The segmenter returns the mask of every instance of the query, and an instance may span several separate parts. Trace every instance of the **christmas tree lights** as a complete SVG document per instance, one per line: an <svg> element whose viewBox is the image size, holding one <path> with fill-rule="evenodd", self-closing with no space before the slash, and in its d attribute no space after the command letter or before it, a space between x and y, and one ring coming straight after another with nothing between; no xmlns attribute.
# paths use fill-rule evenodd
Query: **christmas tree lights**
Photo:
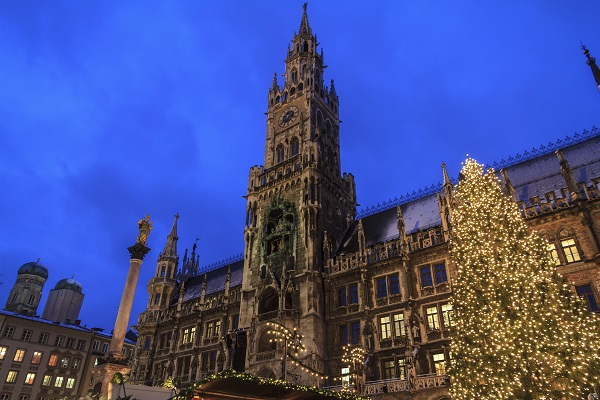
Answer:
<svg viewBox="0 0 600 400"><path fill-rule="evenodd" d="M461 400L484 399L585 399L587 394L600 379L600 339L597 316L587 311L572 290L570 284L556 272L555 263L547 249L547 242L535 232L530 232L515 203L503 195L498 180L491 169L484 174L483 167L470 158L463 165L460 181L453 194L451 254L459 270L453 286L454 323L451 346L450 391L452 399Z"/></svg>

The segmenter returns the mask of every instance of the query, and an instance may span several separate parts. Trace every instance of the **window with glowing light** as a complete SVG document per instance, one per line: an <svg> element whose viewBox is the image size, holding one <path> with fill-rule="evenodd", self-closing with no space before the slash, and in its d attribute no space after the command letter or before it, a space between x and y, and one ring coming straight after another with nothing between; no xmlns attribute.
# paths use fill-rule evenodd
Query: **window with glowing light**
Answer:
<svg viewBox="0 0 600 400"><path fill-rule="evenodd" d="M15 383L17 379L18 373L18 371L10 370L7 375L6 382L7 383Z"/></svg>
<svg viewBox="0 0 600 400"><path fill-rule="evenodd" d="M406 328L404 318L404 314L402 313L396 313L392 315L394 324L394 336L397 337L402 337L406 335Z"/></svg>
<svg viewBox="0 0 600 400"><path fill-rule="evenodd" d="M5 358L7 350L7 347L3 346L0 346L0 360L3 360Z"/></svg>
<svg viewBox="0 0 600 400"><path fill-rule="evenodd" d="M587 307L589 311L597 313L599 312L599 308L596 299L592 290L591 283L586 285L576 286L576 291L579 296L586 302Z"/></svg>
<svg viewBox="0 0 600 400"><path fill-rule="evenodd" d="M68 389L72 389L74 386L75 382L75 378L69 377L66 382L66 386L64 386Z"/></svg>
<svg viewBox="0 0 600 400"><path fill-rule="evenodd" d="M58 360L59 356L55 354L51 354L48 362L48 366L56 366L58 364Z"/></svg>
<svg viewBox="0 0 600 400"><path fill-rule="evenodd" d="M392 379L396 378L396 371L395 364L394 360L386 360L384 361L383 362L383 369L382 367L383 373L383 379Z"/></svg>
<svg viewBox="0 0 600 400"><path fill-rule="evenodd" d="M573 238L568 238L570 239L565 239L561 240L561 245L566 258L567 263L577 262L581 260L577 247Z"/></svg>
<svg viewBox="0 0 600 400"><path fill-rule="evenodd" d="M380 336L381 340L383 340L390 339L392 333L390 316L383 316L379 318Z"/></svg>
<svg viewBox="0 0 600 400"><path fill-rule="evenodd" d="M440 308L442 319L443 324L446 329L452 326L454 322L453 321L452 307L451 303L441 304Z"/></svg>
<svg viewBox="0 0 600 400"><path fill-rule="evenodd" d="M56 377L54 385L56 387L62 387L63 381L64 381L64 377L59 376L57 377Z"/></svg>
<svg viewBox="0 0 600 400"><path fill-rule="evenodd" d="M14 362L22 362L25 355L26 351L25 349L17 349L14 356L13 361Z"/></svg>
<svg viewBox="0 0 600 400"><path fill-rule="evenodd" d="M31 361L32 366L33 365L37 365L40 364L42 356L42 352L36 351L34 351Z"/></svg>
<svg viewBox="0 0 600 400"><path fill-rule="evenodd" d="M49 386L51 384L52 376L50 375L44 375L42 383L42 386Z"/></svg>
<svg viewBox="0 0 600 400"><path fill-rule="evenodd" d="M66 356L63 356L60 360L60 367L63 368L67 368L69 364L70 360L70 358Z"/></svg>
<svg viewBox="0 0 600 400"><path fill-rule="evenodd" d="M549 243L547 246L547 250L553 259L555 263L556 266L560 265L561 263L556 246L554 243Z"/></svg>
<svg viewBox="0 0 600 400"><path fill-rule="evenodd" d="M435 353L432 355L435 373L437 375L445 375L446 373L446 367L445 354L443 353Z"/></svg>
<svg viewBox="0 0 600 400"><path fill-rule="evenodd" d="M440 329L440 325L437 306L426 307L426 314L428 326L429 330L438 330Z"/></svg>
<svg viewBox="0 0 600 400"><path fill-rule="evenodd" d="M24 384L27 385L33 385L36 375L37 374L33 373L29 372L31 373L27 373Z"/></svg>
<svg viewBox="0 0 600 400"><path fill-rule="evenodd" d="M398 377L398 378L402 380L406 379L406 362L404 358L401 358L396 360L397 365Z"/></svg>
<svg viewBox="0 0 600 400"><path fill-rule="evenodd" d="M342 386L345 387L349 387L350 385L350 368L348 367L344 367L342 368L341 369L341 378Z"/></svg>

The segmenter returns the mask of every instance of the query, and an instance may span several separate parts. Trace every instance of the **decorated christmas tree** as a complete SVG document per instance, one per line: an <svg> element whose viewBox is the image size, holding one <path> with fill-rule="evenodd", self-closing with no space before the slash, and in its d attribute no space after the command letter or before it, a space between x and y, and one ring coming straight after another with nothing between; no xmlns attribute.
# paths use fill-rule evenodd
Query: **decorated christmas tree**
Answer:
<svg viewBox="0 0 600 400"><path fill-rule="evenodd" d="M528 229L515 203L503 195L499 182L492 170L485 172L483 166L468 158L462 169L460 181L453 194L451 253L459 272L453 286L453 306L455 322L451 345L450 392L453 400L494 399L585 399L600 378L600 337L596 316L585 309L568 282L557 273L554 261L547 250L547 242L536 233Z"/></svg>

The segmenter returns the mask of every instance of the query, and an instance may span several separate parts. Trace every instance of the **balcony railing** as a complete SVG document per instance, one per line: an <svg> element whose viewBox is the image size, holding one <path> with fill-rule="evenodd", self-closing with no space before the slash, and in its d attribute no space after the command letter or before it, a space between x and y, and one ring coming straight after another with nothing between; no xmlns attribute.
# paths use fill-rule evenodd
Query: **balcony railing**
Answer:
<svg viewBox="0 0 600 400"><path fill-rule="evenodd" d="M431 375L425 375L419 376L412 382L406 379L402 380L396 379L367 382L364 386L363 395L375 395L387 393L407 391L443 387L447 386L447 375L439 375L433 374Z"/></svg>

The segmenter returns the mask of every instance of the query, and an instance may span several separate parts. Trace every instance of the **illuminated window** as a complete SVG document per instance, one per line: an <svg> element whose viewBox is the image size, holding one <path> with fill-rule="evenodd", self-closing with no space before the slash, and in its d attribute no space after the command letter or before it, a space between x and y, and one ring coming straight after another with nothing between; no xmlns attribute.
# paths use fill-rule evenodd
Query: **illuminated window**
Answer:
<svg viewBox="0 0 600 400"><path fill-rule="evenodd" d="M348 367L344 367L342 368L341 369L341 376L342 386L345 387L349 387L350 383L350 368Z"/></svg>
<svg viewBox="0 0 600 400"><path fill-rule="evenodd" d="M449 302L440 306L442 318L442 323L443 321L444 328L448 328L454 324L453 319L452 306Z"/></svg>
<svg viewBox="0 0 600 400"><path fill-rule="evenodd" d="M62 387L63 381L64 381L64 377L59 376L57 377L56 377L54 385L56 387Z"/></svg>
<svg viewBox="0 0 600 400"><path fill-rule="evenodd" d="M436 353L432 355L433 357L434 368L436 375L445 375L446 373L446 368L445 357L444 353Z"/></svg>
<svg viewBox="0 0 600 400"><path fill-rule="evenodd" d="M7 383L15 383L17 379L18 373L18 371L10 370L7 375L6 382Z"/></svg>
<svg viewBox="0 0 600 400"><path fill-rule="evenodd" d="M565 239L561 240L561 245L567 261L568 263L575 262L581 260L577 247L575 243L574 239L570 238L571 239Z"/></svg>
<svg viewBox="0 0 600 400"><path fill-rule="evenodd" d="M14 356L13 361L16 362L22 362L25 355L26 350L24 349L17 349Z"/></svg>
<svg viewBox="0 0 600 400"><path fill-rule="evenodd" d="M7 350L7 347L3 346L0 346L0 360L3 360L5 358Z"/></svg>
<svg viewBox="0 0 600 400"><path fill-rule="evenodd" d="M380 317L380 336L381 340L390 339L391 337L391 324L390 317L388 316L382 316L384 317Z"/></svg>
<svg viewBox="0 0 600 400"><path fill-rule="evenodd" d="M394 330L394 335L397 337L401 337L406 335L406 330L404 318L404 314L402 313L395 313L397 314L393 314Z"/></svg>
<svg viewBox="0 0 600 400"><path fill-rule="evenodd" d="M588 310L592 312L599 312L598 304L594 295L592 291L592 288L590 284L585 285L576 286L576 292L586 303Z"/></svg>
<svg viewBox="0 0 600 400"><path fill-rule="evenodd" d="M42 386L49 386L51 384L52 376L50 375L44 375L43 381L42 382Z"/></svg>
<svg viewBox="0 0 600 400"><path fill-rule="evenodd" d="M63 356L60 361L60 367L63 368L67 368L69 364L70 358L66 356Z"/></svg>
<svg viewBox="0 0 600 400"><path fill-rule="evenodd" d="M434 306L426 308L426 313L428 325L429 330L436 330L440 329L440 326L438 313L437 306Z"/></svg>
<svg viewBox="0 0 600 400"><path fill-rule="evenodd" d="M48 340L49 334L47 333L41 332L37 343L46 344Z"/></svg>
<svg viewBox="0 0 600 400"><path fill-rule="evenodd" d="M547 246L547 250L550 254L555 263L556 266L560 265L561 263L556 246L554 243L549 243Z"/></svg>
<svg viewBox="0 0 600 400"><path fill-rule="evenodd" d="M69 377L66 382L66 386L64 386L68 389L72 389L74 386L75 382L75 378Z"/></svg>
<svg viewBox="0 0 600 400"><path fill-rule="evenodd" d="M32 331L30 330L23 330L23 331L22 335L21 340L26 341L30 341L31 335L32 335Z"/></svg>
<svg viewBox="0 0 600 400"><path fill-rule="evenodd" d="M35 365L40 364L42 356L42 352L36 351L34 351L31 361L31 364Z"/></svg>
<svg viewBox="0 0 600 400"><path fill-rule="evenodd" d="M58 355L54 354L51 354L49 359L48 364L50 366L56 366L58 362Z"/></svg>
<svg viewBox="0 0 600 400"><path fill-rule="evenodd" d="M397 359L398 374L398 378L402 380L406 379L406 363L404 358L400 358L402 359Z"/></svg>
<svg viewBox="0 0 600 400"><path fill-rule="evenodd" d="M27 385L33 385L36 375L35 373L27 373L24 384L25 383Z"/></svg>
<svg viewBox="0 0 600 400"><path fill-rule="evenodd" d="M206 338L211 338L214 334L214 326L215 322L213 321L207 323L206 336Z"/></svg>
<svg viewBox="0 0 600 400"><path fill-rule="evenodd" d="M214 336L219 336L220 332L221 322L222 321L219 320L215 321L215 327Z"/></svg>
<svg viewBox="0 0 600 400"><path fill-rule="evenodd" d="M392 379L396 378L396 376L395 365L394 360L388 360L383 362L383 379Z"/></svg>

